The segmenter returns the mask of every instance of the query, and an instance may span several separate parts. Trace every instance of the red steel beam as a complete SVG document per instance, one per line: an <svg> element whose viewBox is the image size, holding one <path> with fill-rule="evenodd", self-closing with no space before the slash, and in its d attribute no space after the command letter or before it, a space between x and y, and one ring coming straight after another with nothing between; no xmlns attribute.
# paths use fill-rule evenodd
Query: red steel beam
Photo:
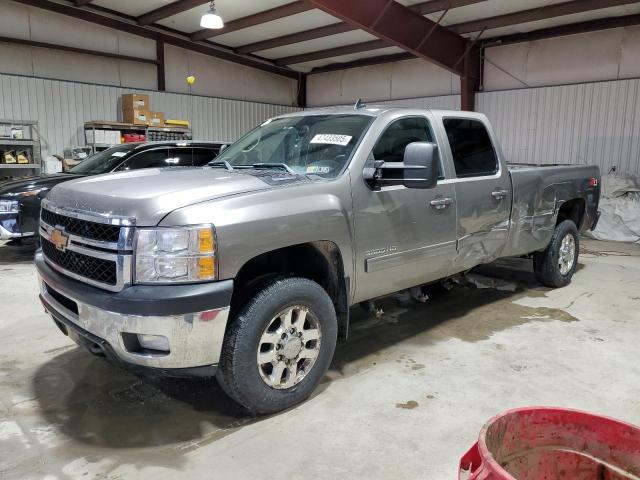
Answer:
<svg viewBox="0 0 640 480"><path fill-rule="evenodd" d="M253 57L238 55L232 49L222 47L210 42L198 43L192 41L177 34L165 33L157 28L152 28L138 25L122 17L104 15L91 10L78 8L68 4L64 4L48 0L14 0L15 2L39 8L56 13L66 15L78 19L135 35L156 40L161 40L166 44L173 45L184 49L198 52L207 55L287 77L297 79L299 75L295 71L278 66L269 61Z"/></svg>
<svg viewBox="0 0 640 480"><path fill-rule="evenodd" d="M425 59L459 75L466 74L459 61L465 57L469 41L464 38L439 25L418 13L413 11L393 0L309 0L310 3L330 14L362 29L388 43L397 46L421 58ZM466 72L475 77L479 77L479 72Z"/></svg>
<svg viewBox="0 0 640 480"><path fill-rule="evenodd" d="M325 26L270 39L241 46L237 48L238 53L244 54L301 42L355 30L359 28L343 21ZM408 8L422 15L482 2L487 0L430 0L409 6Z"/></svg>
<svg viewBox="0 0 640 480"><path fill-rule="evenodd" d="M145 58L130 56L107 52L67 46L43 42L0 36L0 43L9 43L41 48L51 49L56 50L82 54L116 59L149 64L157 64L157 60Z"/></svg>
<svg viewBox="0 0 640 480"><path fill-rule="evenodd" d="M482 42L486 45L491 44L508 44L539 40L602 30L625 27L629 26L640 25L640 14L634 14L625 16L613 17L593 20L560 26L541 29L533 31L508 35L500 37L489 38Z"/></svg>
<svg viewBox="0 0 640 480"><path fill-rule="evenodd" d="M446 28L456 33L460 34L502 27L588 11L627 4L638 3L638 0L575 0L561 3L509 14L492 17L484 19L447 26ZM277 59L276 63L280 65L289 65L339 56L344 54L344 46ZM352 44L350 49L345 53L359 53L385 47L391 45L372 42L364 42L356 44ZM246 53L246 49L240 47L237 51ZM516 37L527 34L516 34ZM562 29L562 27L554 27L554 29Z"/></svg>
<svg viewBox="0 0 640 480"><path fill-rule="evenodd" d="M276 60L276 64L284 66L307 62L345 55L353 54L373 50L381 49L390 46L388 41L380 39L342 46L329 49L289 56L281 58Z"/></svg>
<svg viewBox="0 0 640 480"><path fill-rule="evenodd" d="M415 56L406 52L380 56L363 58L348 62L336 63L314 68L306 75L310 75L347 69L368 66L394 62L417 58Z"/></svg>
<svg viewBox="0 0 640 480"><path fill-rule="evenodd" d="M482 42L484 46L502 45L553 38L563 36L629 26L640 25L640 14L606 18L553 27L498 37L488 38ZM336 63L314 68L308 75L346 69L398 61L414 58L416 56L406 53L364 58L350 62Z"/></svg>
<svg viewBox="0 0 640 480"><path fill-rule="evenodd" d="M575 0L566 2L544 6L527 10L471 21L449 26L447 27L457 33L462 34L480 31L484 29L491 29L537 21L606 8L636 3L638 3L638 0Z"/></svg>
<svg viewBox="0 0 640 480"><path fill-rule="evenodd" d="M191 36L192 41L198 41L239 30L300 13L313 9L313 6L303 1L294 1L296 2L290 3L241 18L227 22L222 29L205 29L194 32ZM225 12L218 12L222 14Z"/></svg>
<svg viewBox="0 0 640 480"><path fill-rule="evenodd" d="M208 2L208 0L178 0L146 13L138 17L137 21L139 25L149 25L157 21L197 7Z"/></svg>

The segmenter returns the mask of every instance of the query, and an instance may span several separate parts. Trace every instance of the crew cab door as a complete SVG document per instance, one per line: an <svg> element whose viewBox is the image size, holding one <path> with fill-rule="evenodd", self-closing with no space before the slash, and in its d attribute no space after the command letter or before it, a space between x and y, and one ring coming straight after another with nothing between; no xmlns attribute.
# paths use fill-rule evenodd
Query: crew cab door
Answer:
<svg viewBox="0 0 640 480"><path fill-rule="evenodd" d="M457 246L458 250L454 265L455 271L461 271L479 264L489 262L499 257L508 239L512 194L511 180L505 164L500 160L496 142L489 125L483 117L464 116L458 117L448 115L442 118L442 124L448 140L448 154L454 167L457 220Z"/></svg>
<svg viewBox="0 0 640 480"><path fill-rule="evenodd" d="M372 187L363 180L362 175L352 175L352 184L354 215L356 277L354 301L360 301L387 294L446 276L451 268L455 252L456 228L455 196L454 185L445 180L451 173L441 165L441 179L435 187L430 189L409 188L400 185ZM367 165L376 160L402 162L406 145L419 141L436 142L435 134L429 117L413 115L392 120L383 129L369 155Z"/></svg>

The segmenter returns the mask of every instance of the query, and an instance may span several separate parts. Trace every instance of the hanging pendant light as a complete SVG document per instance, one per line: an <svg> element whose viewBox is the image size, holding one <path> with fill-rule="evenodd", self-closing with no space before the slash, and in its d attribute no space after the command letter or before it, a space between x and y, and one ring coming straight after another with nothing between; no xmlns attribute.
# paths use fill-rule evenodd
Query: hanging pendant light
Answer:
<svg viewBox="0 0 640 480"><path fill-rule="evenodd" d="M201 17L200 26L207 29L222 29L224 25L222 18L217 14L214 1L211 1L210 6L206 13Z"/></svg>

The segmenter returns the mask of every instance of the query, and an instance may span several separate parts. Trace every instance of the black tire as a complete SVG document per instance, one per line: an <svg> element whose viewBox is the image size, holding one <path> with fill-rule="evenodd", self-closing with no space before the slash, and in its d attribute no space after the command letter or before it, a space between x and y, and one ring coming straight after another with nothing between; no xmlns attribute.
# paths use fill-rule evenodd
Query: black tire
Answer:
<svg viewBox="0 0 640 480"><path fill-rule="evenodd" d="M332 359L337 339L337 320L334 306L329 296L321 286L309 279L294 277L274 279L260 289L242 308L237 316L228 327L222 349L217 376L222 387L229 396L254 414L267 414L283 410L306 399L318 385L326 372ZM263 381L260 373L256 356L259 348L261 336L274 317L283 310L294 305L305 307L312 313L318 324L321 333L320 350L309 372L294 386L284 389L273 388Z"/></svg>
<svg viewBox="0 0 640 480"><path fill-rule="evenodd" d="M579 252L579 238L577 228L574 222L570 220L564 220L556 226L549 244L543 252L536 252L533 258L534 272L539 282L548 287L556 288L568 285L577 268ZM560 269L559 263L560 253L560 249L563 239L570 234L573 238L575 247L573 263L569 271L563 274Z"/></svg>

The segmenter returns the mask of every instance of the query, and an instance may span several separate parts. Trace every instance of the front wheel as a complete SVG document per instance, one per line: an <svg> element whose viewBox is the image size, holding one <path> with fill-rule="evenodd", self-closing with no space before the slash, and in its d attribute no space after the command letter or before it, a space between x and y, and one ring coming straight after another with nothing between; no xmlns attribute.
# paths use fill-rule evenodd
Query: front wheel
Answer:
<svg viewBox="0 0 640 480"><path fill-rule="evenodd" d="M579 238L577 229L575 223L570 220L565 220L558 224L555 229L550 242L546 249L542 252L535 253L533 258L534 270L537 279L545 286L555 288L568 285L577 267L579 251Z"/></svg>
<svg viewBox="0 0 640 480"><path fill-rule="evenodd" d="M337 320L333 303L323 288L311 280L293 277L274 280L261 289L241 310L226 332L218 373L218 378L223 388L229 396L252 412L258 414L273 413L287 408L307 398L320 382L328 368L334 353L337 337Z"/></svg>

